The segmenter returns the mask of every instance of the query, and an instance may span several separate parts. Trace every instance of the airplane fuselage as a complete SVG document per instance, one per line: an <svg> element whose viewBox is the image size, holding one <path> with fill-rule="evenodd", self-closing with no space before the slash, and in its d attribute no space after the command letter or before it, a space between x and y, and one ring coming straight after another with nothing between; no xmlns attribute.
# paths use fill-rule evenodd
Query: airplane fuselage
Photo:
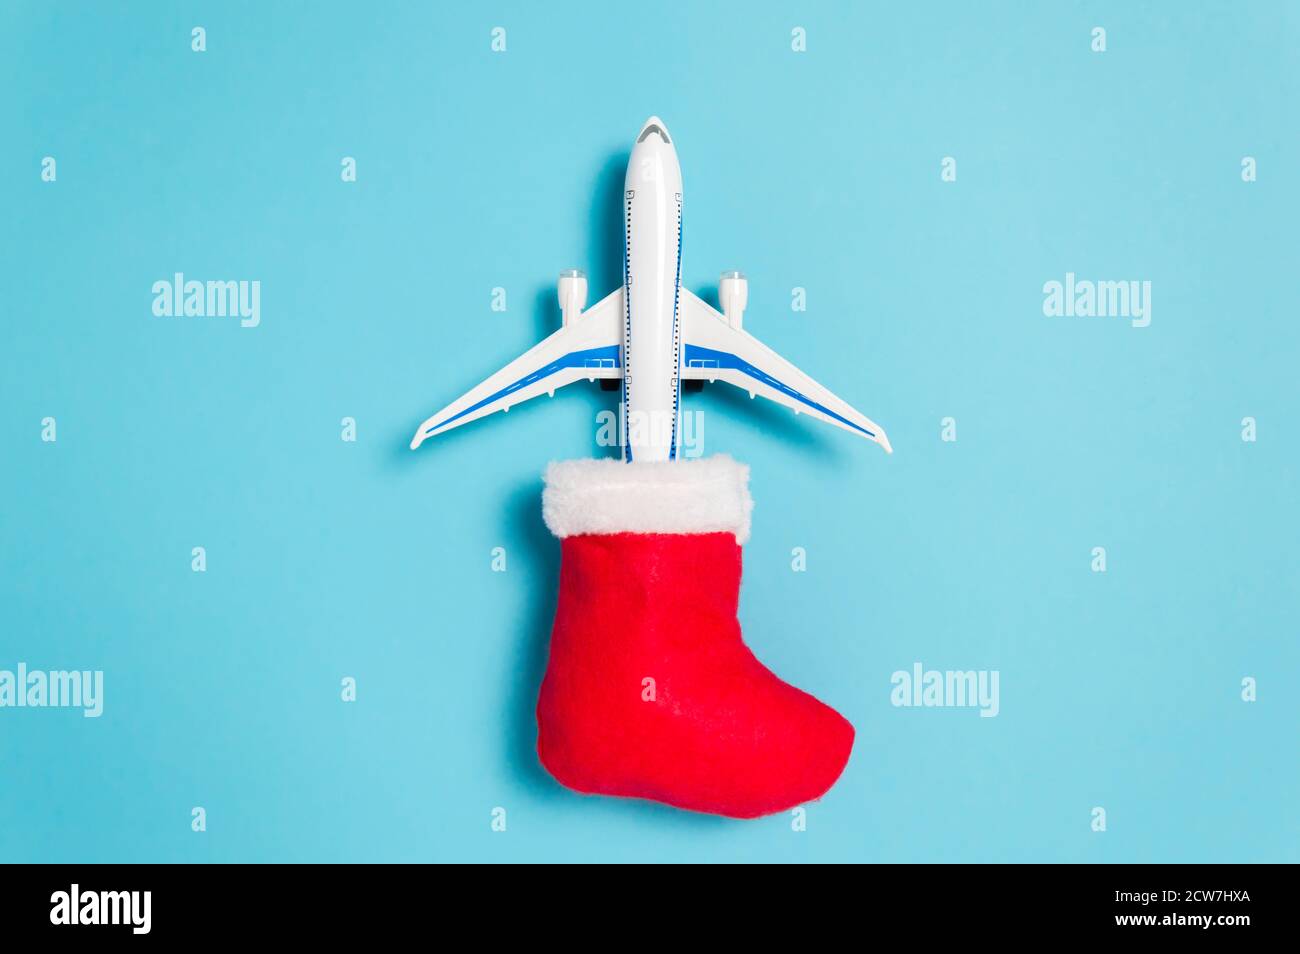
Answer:
<svg viewBox="0 0 1300 954"><path fill-rule="evenodd" d="M682 221L682 180L676 152L666 129L654 116L644 126L632 151L625 178L624 201L625 242L622 406L626 439L623 457L629 461L660 461L674 459L680 442L681 353L680 280Z"/></svg>

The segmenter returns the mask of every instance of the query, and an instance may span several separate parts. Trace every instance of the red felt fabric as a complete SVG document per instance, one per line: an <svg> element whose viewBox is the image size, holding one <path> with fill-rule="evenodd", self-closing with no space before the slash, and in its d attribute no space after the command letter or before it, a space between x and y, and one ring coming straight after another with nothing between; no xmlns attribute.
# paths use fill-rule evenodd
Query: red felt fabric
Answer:
<svg viewBox="0 0 1300 954"><path fill-rule="evenodd" d="M778 812L820 797L834 784L847 762L855 735L852 725L833 709L776 677L745 646L736 614L741 574L741 549L732 533L681 534L574 535L563 540L559 596L548 665L537 706L540 760L557 780L578 792L650 799L691 810L747 819Z"/></svg>

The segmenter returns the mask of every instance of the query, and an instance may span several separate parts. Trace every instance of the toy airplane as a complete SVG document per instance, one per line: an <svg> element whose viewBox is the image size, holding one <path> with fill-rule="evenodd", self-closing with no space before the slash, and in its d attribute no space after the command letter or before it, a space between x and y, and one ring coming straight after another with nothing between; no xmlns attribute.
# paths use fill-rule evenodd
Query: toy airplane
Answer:
<svg viewBox="0 0 1300 954"><path fill-rule="evenodd" d="M682 187L678 158L667 130L656 116L643 125L629 159L624 188L624 285L584 311L588 283L581 270L562 271L557 287L563 327L420 425L409 447L415 449L432 436L585 378L613 389L621 379L625 461L658 461L675 459L679 445L682 382L720 380L858 434L893 452L884 430L741 329L747 298L747 281L739 271L723 272L719 286L720 313L681 285Z"/></svg>

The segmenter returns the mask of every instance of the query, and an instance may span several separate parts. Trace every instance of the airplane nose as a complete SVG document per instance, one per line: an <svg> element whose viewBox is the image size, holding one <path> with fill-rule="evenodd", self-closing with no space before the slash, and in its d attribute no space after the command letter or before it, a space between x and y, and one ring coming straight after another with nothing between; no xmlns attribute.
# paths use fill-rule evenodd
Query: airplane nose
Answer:
<svg viewBox="0 0 1300 954"><path fill-rule="evenodd" d="M639 143L646 140L649 136L657 134L663 143L672 143L664 123L656 116L652 116L644 124L638 136L637 141Z"/></svg>

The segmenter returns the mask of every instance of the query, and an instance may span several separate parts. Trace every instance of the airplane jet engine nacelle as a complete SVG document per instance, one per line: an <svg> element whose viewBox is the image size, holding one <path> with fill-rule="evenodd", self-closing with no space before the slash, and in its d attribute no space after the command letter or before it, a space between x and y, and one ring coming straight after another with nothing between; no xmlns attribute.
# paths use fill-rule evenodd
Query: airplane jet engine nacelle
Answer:
<svg viewBox="0 0 1300 954"><path fill-rule="evenodd" d="M740 271L729 271L722 273L719 282L719 302L723 313L731 327L738 330L742 327L743 314L747 304L747 279Z"/></svg>
<svg viewBox="0 0 1300 954"><path fill-rule="evenodd" d="M588 288L588 282L584 272L578 269L568 269L560 273L557 290L559 303L562 313L563 325L567 326L571 320L579 316L585 308Z"/></svg>

